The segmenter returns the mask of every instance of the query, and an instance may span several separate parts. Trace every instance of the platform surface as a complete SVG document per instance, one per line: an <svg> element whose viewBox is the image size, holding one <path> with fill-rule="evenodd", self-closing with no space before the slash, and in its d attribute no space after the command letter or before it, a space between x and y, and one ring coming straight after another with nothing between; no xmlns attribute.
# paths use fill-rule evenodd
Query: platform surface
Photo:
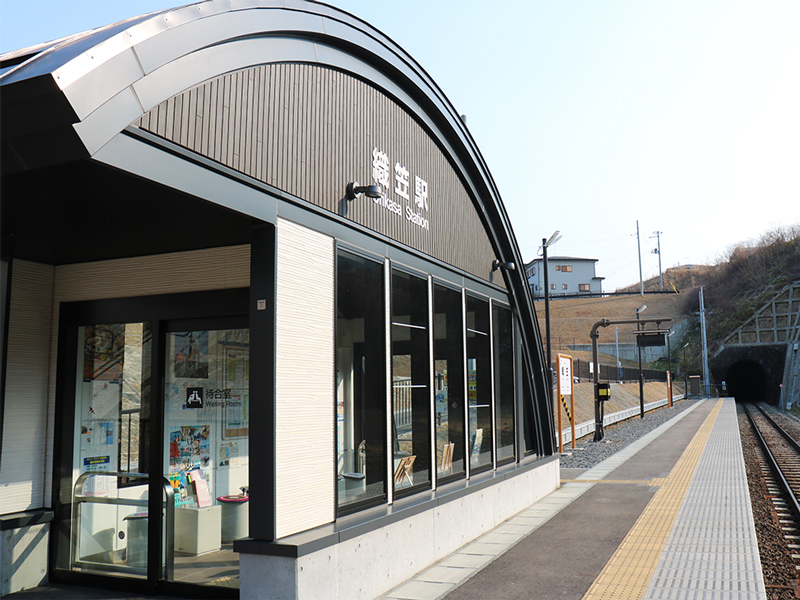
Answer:
<svg viewBox="0 0 800 600"><path fill-rule="evenodd" d="M388 600L554 599L765 600L766 596L740 440L734 399L709 399L696 404L590 470L563 470L561 488L382 597Z"/></svg>

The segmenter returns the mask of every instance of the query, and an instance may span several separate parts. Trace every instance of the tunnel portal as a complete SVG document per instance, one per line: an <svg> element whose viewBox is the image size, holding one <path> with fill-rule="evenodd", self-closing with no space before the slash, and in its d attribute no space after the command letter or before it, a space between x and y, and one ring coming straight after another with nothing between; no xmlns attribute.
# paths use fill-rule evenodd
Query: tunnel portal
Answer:
<svg viewBox="0 0 800 600"><path fill-rule="evenodd" d="M740 360L729 367L726 374L727 395L734 397L737 402L763 402L772 400L769 396L768 376L766 370L760 363L750 360Z"/></svg>

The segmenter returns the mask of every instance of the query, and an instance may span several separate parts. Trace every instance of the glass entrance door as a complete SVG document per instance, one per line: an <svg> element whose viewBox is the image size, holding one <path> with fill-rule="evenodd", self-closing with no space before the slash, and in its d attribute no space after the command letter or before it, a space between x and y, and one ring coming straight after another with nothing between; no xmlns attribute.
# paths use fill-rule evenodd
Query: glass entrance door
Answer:
<svg viewBox="0 0 800 600"><path fill-rule="evenodd" d="M149 463L147 453L151 431L150 413L152 404L151 368L152 338L149 323L110 323L79 327L77 357L75 368L75 410L73 444L73 472L71 482L69 564L71 570L89 572L114 572L138 578L147 577L149 501Z"/></svg>
<svg viewBox="0 0 800 600"><path fill-rule="evenodd" d="M174 581L229 587L239 587L239 561L232 549L233 540L248 536L249 462L249 334L248 328L205 329L192 325L168 324L164 357L164 456L163 473L173 489L174 519L166 535L173 540L171 554L166 557L174 566L171 577Z"/></svg>
<svg viewBox="0 0 800 600"><path fill-rule="evenodd" d="M175 322L105 323L78 327L70 355L70 389L74 389L74 418L70 416L71 442L71 476L64 484L64 530L68 534L58 550L58 566L74 572L123 576L143 580L149 587L161 581L239 588L239 560L232 548L233 540L248 536L249 464L249 331L246 317L194 320L188 325ZM235 593L220 590L220 597Z"/></svg>

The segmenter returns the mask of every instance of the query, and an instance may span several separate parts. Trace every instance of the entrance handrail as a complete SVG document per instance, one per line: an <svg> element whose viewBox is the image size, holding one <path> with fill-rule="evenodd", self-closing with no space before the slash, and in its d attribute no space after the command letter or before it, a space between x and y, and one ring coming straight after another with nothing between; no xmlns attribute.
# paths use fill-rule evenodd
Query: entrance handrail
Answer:
<svg viewBox="0 0 800 600"><path fill-rule="evenodd" d="M73 491L72 531L73 535L71 564L75 564L78 560L78 544L80 533L80 512L79 505L85 503L92 503L116 505L149 507L149 499L144 500L90 496L83 494L83 487L87 479L92 476L125 477L129 479L142 479L149 481L149 475L141 473L101 471L88 471L81 474L76 481ZM173 579L174 567L174 489L167 478L162 477L162 484L165 495L164 507L166 542L164 561L165 571L165 577L169 580Z"/></svg>

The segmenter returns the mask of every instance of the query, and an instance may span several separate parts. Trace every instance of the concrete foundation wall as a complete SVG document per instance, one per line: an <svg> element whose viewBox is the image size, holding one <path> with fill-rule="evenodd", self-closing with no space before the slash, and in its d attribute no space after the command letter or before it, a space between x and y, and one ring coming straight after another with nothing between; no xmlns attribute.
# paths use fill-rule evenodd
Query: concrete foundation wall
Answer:
<svg viewBox="0 0 800 600"><path fill-rule="evenodd" d="M369 600L386 592L519 512L559 487L559 462L554 460L513 477L502 479L496 484L369 532L346 540L330 547L295 558L240 553L241 597L251 599L314 600Z"/></svg>
<svg viewBox="0 0 800 600"><path fill-rule="evenodd" d="M48 563L49 523L6 530L0 532L0 597L16 592L38 586L47 581Z"/></svg>
<svg viewBox="0 0 800 600"><path fill-rule="evenodd" d="M793 406L800 405L800 342L792 342L787 345L787 352L781 390L780 407L785 410L789 410Z"/></svg>

